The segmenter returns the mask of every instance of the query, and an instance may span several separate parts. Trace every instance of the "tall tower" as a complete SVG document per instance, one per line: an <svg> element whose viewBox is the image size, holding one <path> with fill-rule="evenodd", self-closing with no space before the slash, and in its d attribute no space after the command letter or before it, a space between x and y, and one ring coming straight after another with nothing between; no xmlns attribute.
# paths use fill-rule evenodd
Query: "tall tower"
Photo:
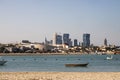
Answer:
<svg viewBox="0 0 120 80"><path fill-rule="evenodd" d="M77 39L74 39L74 46L78 46L78 42Z"/></svg>
<svg viewBox="0 0 120 80"><path fill-rule="evenodd" d="M53 45L56 45L56 41L57 33L54 33L53 38Z"/></svg>
<svg viewBox="0 0 120 80"><path fill-rule="evenodd" d="M104 45L107 46L107 39L105 37L104 41Z"/></svg>
<svg viewBox="0 0 120 80"><path fill-rule="evenodd" d="M88 33L84 34L83 35L83 47L89 47L90 45L90 34L86 34Z"/></svg>
<svg viewBox="0 0 120 80"><path fill-rule="evenodd" d="M56 38L56 44L62 44L62 36L61 35L57 35Z"/></svg>
<svg viewBox="0 0 120 80"><path fill-rule="evenodd" d="M53 40L53 44L54 46L58 44L62 44L62 36L57 34L58 33L54 33Z"/></svg>
<svg viewBox="0 0 120 80"><path fill-rule="evenodd" d="M65 33L64 35L63 33L63 44L65 44L69 45L69 34Z"/></svg>

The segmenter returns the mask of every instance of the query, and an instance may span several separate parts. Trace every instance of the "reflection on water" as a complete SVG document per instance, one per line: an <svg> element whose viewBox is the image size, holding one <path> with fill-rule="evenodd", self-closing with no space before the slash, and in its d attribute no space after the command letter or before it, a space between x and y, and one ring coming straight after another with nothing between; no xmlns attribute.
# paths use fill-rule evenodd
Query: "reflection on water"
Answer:
<svg viewBox="0 0 120 80"><path fill-rule="evenodd" d="M109 60L106 60L106 57L111 55L43 55L41 56L3 56L2 59L4 59L8 61L4 66L0 66L0 70L1 72L3 71L7 72L7 71L11 72L10 71L14 72L19 71L59 71L76 72L98 72L96 71L102 72L106 71L111 72L109 71L119 72L120 70L120 55L113 55L113 59ZM72 63L87 63L85 62L89 62L88 66L86 67L65 67L65 64Z"/></svg>

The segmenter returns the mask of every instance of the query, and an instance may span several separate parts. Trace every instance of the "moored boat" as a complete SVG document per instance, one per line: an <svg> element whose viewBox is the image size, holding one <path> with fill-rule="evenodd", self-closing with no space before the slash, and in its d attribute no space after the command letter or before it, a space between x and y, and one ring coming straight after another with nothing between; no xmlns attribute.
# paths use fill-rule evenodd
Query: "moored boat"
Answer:
<svg viewBox="0 0 120 80"><path fill-rule="evenodd" d="M85 67L90 63L81 63L79 64L65 64L66 67Z"/></svg>
<svg viewBox="0 0 120 80"><path fill-rule="evenodd" d="M0 60L0 65L4 65L7 61L3 60Z"/></svg>

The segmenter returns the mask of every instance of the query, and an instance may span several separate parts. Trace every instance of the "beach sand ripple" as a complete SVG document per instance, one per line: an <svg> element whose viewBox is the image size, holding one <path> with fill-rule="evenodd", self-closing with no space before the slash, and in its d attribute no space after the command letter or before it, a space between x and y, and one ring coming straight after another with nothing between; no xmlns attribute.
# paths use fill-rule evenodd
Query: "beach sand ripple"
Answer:
<svg viewBox="0 0 120 80"><path fill-rule="evenodd" d="M0 80L120 80L120 72L0 72Z"/></svg>

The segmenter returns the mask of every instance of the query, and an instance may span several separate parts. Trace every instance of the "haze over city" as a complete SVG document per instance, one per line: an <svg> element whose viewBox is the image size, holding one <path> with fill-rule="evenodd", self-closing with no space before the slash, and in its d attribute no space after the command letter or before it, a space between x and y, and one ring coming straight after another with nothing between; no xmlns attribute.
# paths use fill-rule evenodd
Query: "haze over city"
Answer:
<svg viewBox="0 0 120 80"><path fill-rule="evenodd" d="M69 33L72 40L74 39L78 39L79 41L83 41L82 40L83 33L89 33L91 36L91 43L95 44L96 45L102 45L106 37L108 41L108 44L111 44L120 45L120 36L119 38L120 30L120 0L0 0L0 43L19 42L22 40L28 40L38 42L43 42L46 36L49 41L53 38L53 34L56 32L61 34L65 33Z"/></svg>

